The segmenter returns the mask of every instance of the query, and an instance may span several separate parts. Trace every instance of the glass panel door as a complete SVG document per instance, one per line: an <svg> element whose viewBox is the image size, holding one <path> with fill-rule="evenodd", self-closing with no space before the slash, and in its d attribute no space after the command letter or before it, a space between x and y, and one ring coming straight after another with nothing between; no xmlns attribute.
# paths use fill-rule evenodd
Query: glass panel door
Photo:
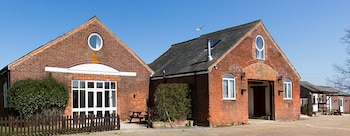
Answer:
<svg viewBox="0 0 350 136"><path fill-rule="evenodd" d="M72 105L73 109L72 111L74 115L87 115L104 116L104 114L107 114L116 113L117 108L117 102L116 104L117 99L116 92L116 82L106 81L91 81L77 80L73 80L72 83Z"/></svg>

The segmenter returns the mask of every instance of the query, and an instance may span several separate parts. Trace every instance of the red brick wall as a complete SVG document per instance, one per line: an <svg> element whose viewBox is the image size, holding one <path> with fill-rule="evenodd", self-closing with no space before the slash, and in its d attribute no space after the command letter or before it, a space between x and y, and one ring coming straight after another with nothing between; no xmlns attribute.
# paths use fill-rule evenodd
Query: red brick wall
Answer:
<svg viewBox="0 0 350 136"><path fill-rule="evenodd" d="M208 109L209 104L208 87L208 78L207 74L199 74L201 75L196 75L188 76L173 78L166 78L165 80L161 79L155 80L151 80L150 91L150 106L152 107L154 106L154 102L153 97L154 99L154 93L158 85L164 83L187 83L191 85L192 87L192 117L195 122L193 122L197 125L209 126L208 125Z"/></svg>
<svg viewBox="0 0 350 136"><path fill-rule="evenodd" d="M331 106L331 110L337 109L338 111L339 107L339 103L338 102L341 97L343 100L343 108L344 112L345 112L349 113L350 111L350 96L331 96L331 102L330 100Z"/></svg>
<svg viewBox="0 0 350 136"><path fill-rule="evenodd" d="M26 59L21 59L12 64L10 68L11 74L11 81L12 83L18 80L26 78L41 78L46 76L48 74L44 70L45 66L67 68L69 68L80 64L95 63L106 65L123 72L137 72L137 77L124 77L114 76L94 75L74 74L60 73L53 73L53 76L67 85L70 94L71 80L106 80L117 81L117 90L118 112L121 116L123 120L127 118L130 110L140 109L147 109L146 100L148 96L150 70L146 65L130 52L130 50L105 27L98 21L91 21L91 20L76 29L60 37L44 46L50 48L40 48L32 52L38 52L35 54L31 53L24 57ZM103 39L103 46L101 50L97 51L93 51L88 45L87 39L91 33L98 33ZM65 114L71 114L71 93L69 104L66 109ZM133 98L134 93L137 97Z"/></svg>

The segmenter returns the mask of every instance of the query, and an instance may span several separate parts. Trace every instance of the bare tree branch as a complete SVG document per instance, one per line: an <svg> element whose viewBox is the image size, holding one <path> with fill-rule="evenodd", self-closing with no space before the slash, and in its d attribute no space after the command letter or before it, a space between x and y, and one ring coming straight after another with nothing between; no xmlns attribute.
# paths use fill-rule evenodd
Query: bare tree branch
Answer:
<svg viewBox="0 0 350 136"><path fill-rule="evenodd" d="M336 73L332 78L327 78L326 80L334 86L334 87L344 91L348 91L349 93L350 87L350 57L349 57L343 62L345 63L341 65L337 64L334 64L333 66ZM345 32L346 32L345 36L340 39L341 43L345 44L347 47L346 51L349 56L350 56L350 29L346 29Z"/></svg>

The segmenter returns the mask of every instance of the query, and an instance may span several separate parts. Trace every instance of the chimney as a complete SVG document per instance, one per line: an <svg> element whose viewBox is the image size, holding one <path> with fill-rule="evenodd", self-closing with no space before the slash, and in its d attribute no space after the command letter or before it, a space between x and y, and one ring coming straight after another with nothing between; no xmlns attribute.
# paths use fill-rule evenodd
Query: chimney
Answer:
<svg viewBox="0 0 350 136"><path fill-rule="evenodd" d="M208 61L214 60L213 59L211 55L211 43L209 37L207 40L207 44L208 48L207 46L208 54Z"/></svg>

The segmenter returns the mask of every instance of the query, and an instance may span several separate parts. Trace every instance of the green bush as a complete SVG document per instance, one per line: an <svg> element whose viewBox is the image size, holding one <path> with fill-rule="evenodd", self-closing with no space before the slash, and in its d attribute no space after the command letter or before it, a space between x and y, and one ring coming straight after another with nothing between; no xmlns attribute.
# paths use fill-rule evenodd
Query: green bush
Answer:
<svg viewBox="0 0 350 136"><path fill-rule="evenodd" d="M155 120L160 121L165 121L169 118L168 117L166 113L167 111L170 119L174 121L177 120L182 120L187 119L188 115L190 115L191 111L191 98L190 94L191 92L189 84L180 84L170 83L168 84L161 84L158 86L154 95L155 101L155 110L156 108Z"/></svg>
<svg viewBox="0 0 350 136"><path fill-rule="evenodd" d="M8 89L7 95L8 107L13 109L22 117L29 117L37 114L41 114L43 111L53 109L63 109L66 105L68 98L68 92L64 84L59 82L51 76L49 76L43 79L26 79L17 81Z"/></svg>

